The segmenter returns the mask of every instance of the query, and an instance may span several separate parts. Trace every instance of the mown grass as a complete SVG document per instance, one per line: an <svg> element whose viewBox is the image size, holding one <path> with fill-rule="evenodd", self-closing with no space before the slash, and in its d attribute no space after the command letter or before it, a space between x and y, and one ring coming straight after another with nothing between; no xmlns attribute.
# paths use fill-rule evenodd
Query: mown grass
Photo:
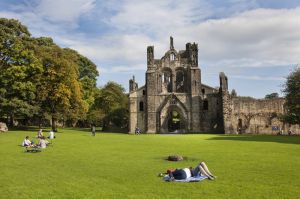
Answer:
<svg viewBox="0 0 300 199"><path fill-rule="evenodd" d="M99 133L93 138L88 131L61 128L52 146L39 153L25 153L23 148L19 146L25 136L36 136L36 132L28 131L14 131L0 134L0 198L55 198L59 199L74 198L134 198L138 199L147 198L231 198L252 198L300 198L300 136L279 136L251 135L243 136L203 134L179 135L142 135L138 136L125 134ZM201 161L205 161L211 170L218 178L214 181L207 180L197 183L170 183L162 181L157 174L169 168L176 168L194 166ZM176 154L188 157L184 162L169 162L164 160L165 156Z"/></svg>

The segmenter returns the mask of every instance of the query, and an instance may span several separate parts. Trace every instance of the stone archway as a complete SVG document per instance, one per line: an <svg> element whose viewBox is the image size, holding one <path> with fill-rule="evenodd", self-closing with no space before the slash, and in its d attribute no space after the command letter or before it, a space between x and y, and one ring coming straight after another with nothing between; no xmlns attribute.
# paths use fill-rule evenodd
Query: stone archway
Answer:
<svg viewBox="0 0 300 199"><path fill-rule="evenodd" d="M181 132L179 131L182 129L184 129L182 122L183 124L183 122L180 115L176 110L173 110L169 112L168 119L168 132L175 133Z"/></svg>
<svg viewBox="0 0 300 199"><path fill-rule="evenodd" d="M167 108L163 109L160 115L160 132L163 133L185 133L187 130L187 118L185 112L179 106L175 105L171 105Z"/></svg>

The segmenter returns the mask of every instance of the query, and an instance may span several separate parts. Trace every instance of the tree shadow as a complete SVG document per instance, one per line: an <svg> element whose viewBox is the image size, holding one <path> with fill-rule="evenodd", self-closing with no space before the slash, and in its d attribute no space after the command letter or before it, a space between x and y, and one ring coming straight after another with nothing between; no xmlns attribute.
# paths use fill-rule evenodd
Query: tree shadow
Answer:
<svg viewBox="0 0 300 199"><path fill-rule="evenodd" d="M40 128L35 126L20 126L16 127L9 127L8 132L21 131L25 131L38 132ZM45 128L41 128L44 130L48 129L48 127L43 127Z"/></svg>
<svg viewBox="0 0 300 199"><path fill-rule="evenodd" d="M217 137L215 137L207 139L208 140L213 140L224 141L228 140L233 141L246 141L262 142L273 142L289 144L300 144L300 136L294 136L296 135L290 136L264 135L220 135Z"/></svg>

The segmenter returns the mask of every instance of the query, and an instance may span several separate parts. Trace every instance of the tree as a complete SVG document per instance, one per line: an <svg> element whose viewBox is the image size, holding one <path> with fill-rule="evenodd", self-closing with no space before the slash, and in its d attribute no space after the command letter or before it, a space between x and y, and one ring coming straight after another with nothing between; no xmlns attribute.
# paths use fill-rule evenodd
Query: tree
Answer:
<svg viewBox="0 0 300 199"><path fill-rule="evenodd" d="M0 18L0 72L0 109L3 115L10 116L10 125L13 126L15 117L20 117L24 118L31 117L39 111L39 107L36 103L36 86L40 79L41 74L43 70L42 66L37 57L35 56L32 45L32 41L29 33L26 27L16 20L11 20Z"/></svg>
<svg viewBox="0 0 300 199"><path fill-rule="evenodd" d="M38 92L42 110L50 114L52 118L52 129L56 131L57 130L56 123L58 119L67 119L76 120L82 116L86 116L85 115L87 111L87 107L84 103L83 98L82 89L81 85L79 81L78 66L74 61L76 59L73 54L66 51L62 49L53 43L50 39L46 38L40 38L36 40L38 47L36 51L40 58L44 68L44 72L42 75L42 79L39 86Z"/></svg>
<svg viewBox="0 0 300 199"><path fill-rule="evenodd" d="M275 99L279 98L279 94L277 93L270 93L272 94L267 94L265 97L265 99Z"/></svg>
<svg viewBox="0 0 300 199"><path fill-rule="evenodd" d="M94 96L96 88L96 82L98 75L99 77L99 72L97 71L97 67L92 61L85 57L81 55L76 51L72 49L66 48L63 50L73 56L74 60L73 61L78 65L79 79L80 82L83 89L83 98L90 108L92 104L93 106L94 100Z"/></svg>
<svg viewBox="0 0 300 199"><path fill-rule="evenodd" d="M23 25L18 20L0 18L0 112L1 116L9 116L12 124L15 117L36 117L43 118L45 114L52 116L52 128L56 131L56 121L59 119L71 121L74 125L79 118L85 118L88 110L94 103L94 98L96 87L96 77L99 75L95 64L85 57L71 49L63 49L56 45L51 38L44 37L36 38L31 37L27 27Z"/></svg>
<svg viewBox="0 0 300 199"><path fill-rule="evenodd" d="M91 110L91 113L96 110L100 111L101 110L102 121L101 121L104 130L111 124L112 124L118 127L123 128L127 125L128 121L128 97L125 93L125 89L120 85L114 82L108 82L104 87L99 89L96 94L95 97L95 102Z"/></svg>
<svg viewBox="0 0 300 199"><path fill-rule="evenodd" d="M289 75L285 83L283 92L285 93L286 102L285 107L286 105L287 112L283 117L284 121L285 121L291 124L300 124L300 68L298 67L293 70Z"/></svg>
<svg viewBox="0 0 300 199"><path fill-rule="evenodd" d="M234 88L233 90L232 88L231 95L233 97L237 97L237 93Z"/></svg>

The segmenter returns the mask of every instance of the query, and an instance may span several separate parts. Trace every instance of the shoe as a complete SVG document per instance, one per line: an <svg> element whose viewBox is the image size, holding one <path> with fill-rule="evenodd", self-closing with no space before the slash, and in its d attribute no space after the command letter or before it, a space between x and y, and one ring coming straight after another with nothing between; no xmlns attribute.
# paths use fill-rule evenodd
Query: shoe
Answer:
<svg viewBox="0 0 300 199"><path fill-rule="evenodd" d="M218 176L210 175L212 178L216 179L217 177Z"/></svg>

